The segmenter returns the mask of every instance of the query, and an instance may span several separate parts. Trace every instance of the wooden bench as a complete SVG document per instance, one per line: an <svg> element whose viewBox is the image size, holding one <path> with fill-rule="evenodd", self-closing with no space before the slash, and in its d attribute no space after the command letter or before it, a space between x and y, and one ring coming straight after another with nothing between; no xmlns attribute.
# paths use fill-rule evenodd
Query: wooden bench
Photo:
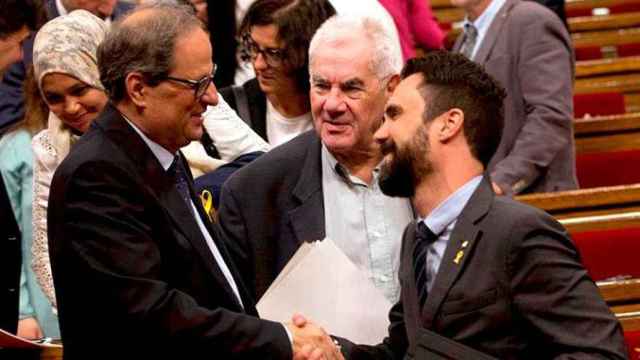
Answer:
<svg viewBox="0 0 640 360"><path fill-rule="evenodd" d="M578 32L615 29L620 29L640 26L640 12L630 12L626 13L605 15L596 15L576 17L572 17L567 20L569 28L572 33Z"/></svg>
<svg viewBox="0 0 640 360"><path fill-rule="evenodd" d="M636 72L640 72L640 56L629 56L631 57L610 58L593 60L577 61L576 63L575 74L577 78L589 77L603 75L619 74Z"/></svg>
<svg viewBox="0 0 640 360"><path fill-rule="evenodd" d="M627 12L640 11L640 0L566 0L565 7L566 14L568 18L580 16L585 16L594 15L594 9L605 9L610 13L623 13ZM595 10L596 13L602 10Z"/></svg>

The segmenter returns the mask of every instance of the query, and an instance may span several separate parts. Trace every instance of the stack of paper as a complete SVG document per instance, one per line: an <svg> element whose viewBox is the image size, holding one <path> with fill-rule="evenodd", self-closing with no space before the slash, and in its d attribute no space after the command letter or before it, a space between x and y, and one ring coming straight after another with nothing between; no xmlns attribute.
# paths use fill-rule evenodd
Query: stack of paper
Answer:
<svg viewBox="0 0 640 360"><path fill-rule="evenodd" d="M288 323L294 313L300 313L321 326L331 334L348 339L355 343L374 345L380 343L388 333L388 314L391 304L360 269L328 238L322 241L303 244L282 271L257 304L257 308L262 318Z"/></svg>

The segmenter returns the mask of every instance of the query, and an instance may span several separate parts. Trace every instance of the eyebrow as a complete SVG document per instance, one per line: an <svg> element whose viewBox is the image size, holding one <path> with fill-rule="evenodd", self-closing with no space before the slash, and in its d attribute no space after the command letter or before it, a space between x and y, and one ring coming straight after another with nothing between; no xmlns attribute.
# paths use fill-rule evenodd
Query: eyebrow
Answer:
<svg viewBox="0 0 640 360"><path fill-rule="evenodd" d="M361 79L355 78L354 79L350 79L344 82L343 85L345 87L362 87L364 86L364 82Z"/></svg>
<svg viewBox="0 0 640 360"><path fill-rule="evenodd" d="M318 75L312 75L312 82L315 83L326 83L327 81L326 79Z"/></svg>

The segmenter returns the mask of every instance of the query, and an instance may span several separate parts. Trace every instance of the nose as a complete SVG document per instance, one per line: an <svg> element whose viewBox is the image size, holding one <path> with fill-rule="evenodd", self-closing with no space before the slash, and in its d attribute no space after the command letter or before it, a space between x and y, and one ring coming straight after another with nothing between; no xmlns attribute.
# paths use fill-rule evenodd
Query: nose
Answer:
<svg viewBox="0 0 640 360"><path fill-rule="evenodd" d="M329 114L333 115L337 115L342 113L347 110L346 102L345 104L341 91L337 88L333 88L329 93L326 100L324 104L324 108Z"/></svg>
<svg viewBox="0 0 640 360"><path fill-rule="evenodd" d="M263 53L259 52L256 55L255 59L253 61L254 70L264 70L268 68L268 63L267 65L266 60Z"/></svg>
<svg viewBox="0 0 640 360"><path fill-rule="evenodd" d="M374 138L377 143L382 144L387 140L389 136L388 121L383 121L374 134Z"/></svg>
<svg viewBox="0 0 640 360"><path fill-rule="evenodd" d="M214 106L218 104L218 94L217 89L213 82L211 82L209 86L205 92L202 96L200 100L201 103L205 105L209 105Z"/></svg>
<svg viewBox="0 0 640 360"><path fill-rule="evenodd" d="M65 100L64 107L64 112L68 115L73 117L73 116L77 115L80 109L81 108L80 103L77 99L71 97L67 97Z"/></svg>

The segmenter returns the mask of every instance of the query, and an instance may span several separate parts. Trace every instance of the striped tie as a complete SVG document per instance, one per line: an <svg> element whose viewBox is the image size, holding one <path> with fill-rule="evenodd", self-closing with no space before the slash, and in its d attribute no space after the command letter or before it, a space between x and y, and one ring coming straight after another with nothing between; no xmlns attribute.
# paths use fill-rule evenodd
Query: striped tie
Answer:
<svg viewBox="0 0 640 360"><path fill-rule="evenodd" d="M189 180L181 160L180 155L176 155L172 163L167 172L173 179L176 188L180 194L190 212L193 214L193 209L191 203L192 199L189 188L188 182Z"/></svg>
<svg viewBox="0 0 640 360"><path fill-rule="evenodd" d="M428 249L431 244L437 240L438 236L433 233L424 223L422 220L416 225L416 240L413 255L413 259L415 282L418 294L420 304L420 308L422 308L426 301L428 293L427 284L428 277L427 276L426 261Z"/></svg>
<svg viewBox="0 0 640 360"><path fill-rule="evenodd" d="M476 44L478 33L476 28L471 24L466 24L464 28L464 37L460 52L462 54L469 59L472 59L472 55Z"/></svg>

